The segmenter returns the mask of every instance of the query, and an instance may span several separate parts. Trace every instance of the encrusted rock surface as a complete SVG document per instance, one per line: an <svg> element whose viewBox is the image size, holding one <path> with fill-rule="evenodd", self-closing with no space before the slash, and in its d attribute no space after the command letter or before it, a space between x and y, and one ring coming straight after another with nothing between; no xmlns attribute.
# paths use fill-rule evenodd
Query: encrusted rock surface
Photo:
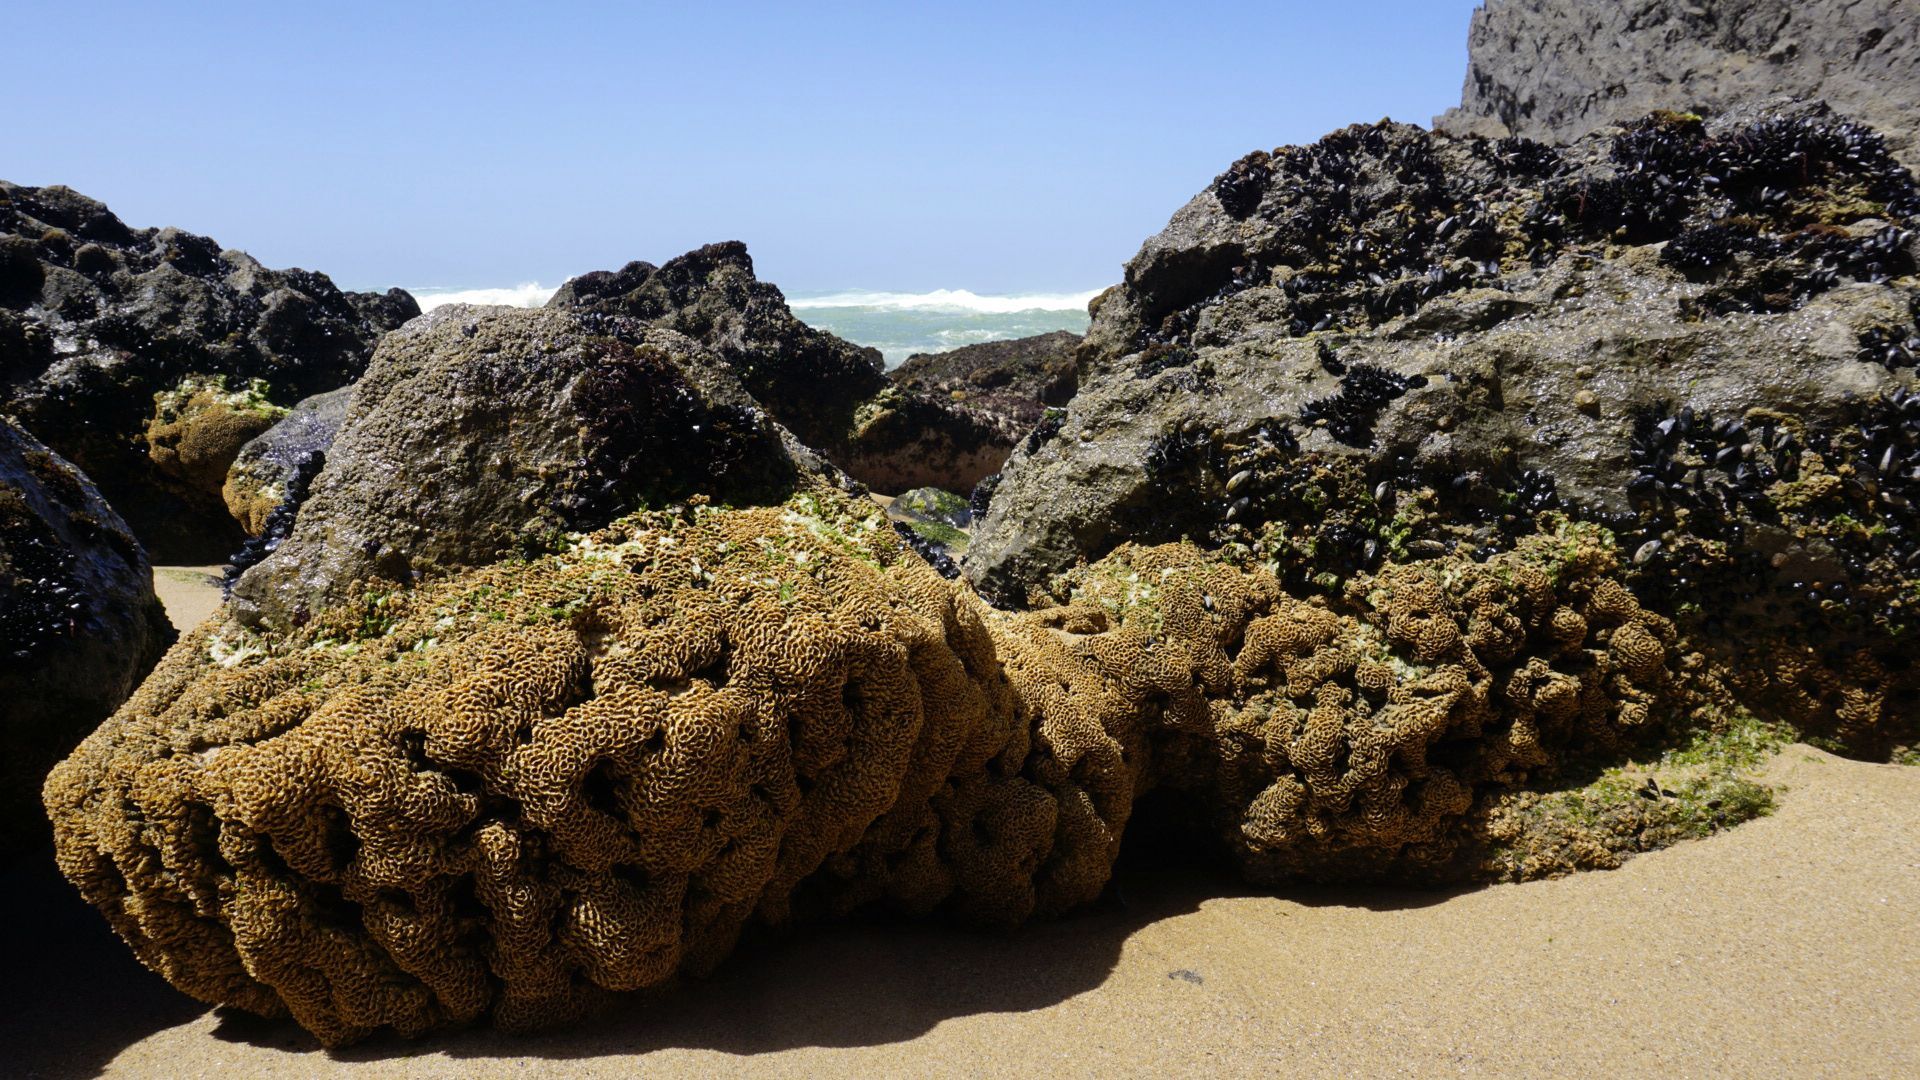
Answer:
<svg viewBox="0 0 1920 1080"><path fill-rule="evenodd" d="M1076 389L1078 374L1074 356L1082 337L1069 331L1057 331L1030 337L974 344L944 352L913 355L887 375L898 386L952 401L959 408L991 420L1011 442L1022 437L1042 420L1046 407L1065 405Z"/></svg>
<svg viewBox="0 0 1920 1080"><path fill-rule="evenodd" d="M126 699L175 637L153 589L147 556L86 476L6 419L0 416L0 852L45 838L47 827L33 794L52 766Z"/></svg>
<svg viewBox="0 0 1920 1080"><path fill-rule="evenodd" d="M354 389L348 386L301 400L271 426L240 447L222 483L222 499L248 537L259 537L266 530L269 517L287 499L289 487L303 471L317 471L345 419Z"/></svg>
<svg viewBox="0 0 1920 1080"><path fill-rule="evenodd" d="M1309 146L1249 155L1188 204L1128 265L1125 284L1102 301L1083 350L1081 391L1016 451L975 530L964 573L992 599L1015 605L1054 575L1125 543L1192 538L1271 560L1296 588L1327 588L1390 557L1505 550L1544 511L1562 509L1615 530L1645 594L1745 656L1756 694L1857 752L1880 754L1913 734L1915 703L1898 642L1913 624L1912 575L1920 563L1920 402L1911 397L1920 338L1913 181L1872 134L1814 105L1775 115L1736 111L1710 122L1664 113L1558 151L1533 142L1440 137L1401 124L1357 125Z"/></svg>
<svg viewBox="0 0 1920 1080"><path fill-rule="evenodd" d="M587 273L568 281L547 304L550 308L620 316L677 331L713 349L733 370L743 387L783 425L861 482L887 493L930 485L965 491L998 469L1017 436L1001 431L996 423L928 395L895 387L885 376L881 354L806 325L793 315L776 285L758 280L744 244L726 241L701 248L659 265L636 261L618 270Z"/></svg>
<svg viewBox="0 0 1920 1080"><path fill-rule="evenodd" d="M130 229L100 203L63 187L31 188L0 182L0 412L11 413L44 442L85 470L146 545L162 562L215 562L238 547L242 534L222 510L221 487L228 463L204 455L235 452L244 439L225 414L203 429L182 461L174 443L186 433L175 431L150 444L158 397L186 399L210 386L280 408L358 377L379 335L420 312L409 294L342 293L325 275L302 270L269 270L244 253L177 229Z"/></svg>
<svg viewBox="0 0 1920 1080"><path fill-rule="evenodd" d="M1718 111L1779 96L1822 98L1886 134L1896 156L1912 168L1920 165L1920 6L1909 0L1851 0L1843 3L1784 0L1641 0L1632 4L1552 0L1489 0L1473 15L1462 104L1435 121L1439 128L1568 142L1597 128L1659 109Z"/></svg>
<svg viewBox="0 0 1920 1080"><path fill-rule="evenodd" d="M744 927L874 908L1006 924L1092 902L1104 887L1137 795L1160 788L1186 795L1250 877L1433 880L1557 872L1604 862L1636 833L1616 827L1518 867L1493 850L1507 795L1554 777L1561 766L1711 719L1672 623L1641 608L1622 585L1603 534L1563 523L1482 564L1462 557L1362 575L1332 601L1293 599L1268 571L1227 566L1189 546L1126 549L1068 581L1058 604L1020 617L996 614L906 551L876 506L811 480L783 505L734 511L693 504L637 515L529 561L511 560L393 591L375 584L293 630L264 635L215 619L180 642L137 695L47 780L61 867L151 967L197 998L296 1020L329 1044L479 1021L519 1030L573 1019L613 992L654 987L723 959Z"/></svg>
<svg viewBox="0 0 1920 1080"><path fill-rule="evenodd" d="M282 627L307 620L370 576L405 585L420 577L541 550L563 532L597 527L635 509L701 493L722 502L753 503L783 498L801 473L826 469L748 397L721 358L680 333L616 316L449 304L387 336L356 389L344 420L286 537L235 582L231 598L244 619Z"/></svg>

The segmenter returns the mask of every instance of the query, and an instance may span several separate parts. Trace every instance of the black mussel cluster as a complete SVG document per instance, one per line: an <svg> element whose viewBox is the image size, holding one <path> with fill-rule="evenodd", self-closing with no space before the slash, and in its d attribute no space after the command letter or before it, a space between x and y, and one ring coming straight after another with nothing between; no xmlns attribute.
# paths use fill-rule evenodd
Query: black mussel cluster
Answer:
<svg viewBox="0 0 1920 1080"><path fill-rule="evenodd" d="M897 535L922 559L930 565L939 573L950 580L960 577L960 569L945 547L922 536L904 523L893 521L892 525Z"/></svg>
<svg viewBox="0 0 1920 1080"><path fill-rule="evenodd" d="M1157 344L1147 348L1141 355L1133 373L1134 379L1147 379L1169 369L1190 366L1197 357L1193 350L1185 347Z"/></svg>
<svg viewBox="0 0 1920 1080"><path fill-rule="evenodd" d="M1879 363L1891 370L1915 366L1920 360L1920 327L1892 328L1876 325L1860 335L1857 358L1863 362Z"/></svg>
<svg viewBox="0 0 1920 1080"><path fill-rule="evenodd" d="M291 534L300 508L308 496L313 480L325 464L325 451L313 450L302 454L295 462L293 470L285 482L285 495L269 514L260 535L249 538L238 552L231 556L222 582L223 592L228 594L243 573L266 558Z"/></svg>
<svg viewBox="0 0 1920 1080"><path fill-rule="evenodd" d="M1212 189L1223 209L1232 217L1239 219L1247 217L1258 205L1272 179L1272 172L1268 164L1269 159L1266 153L1257 151L1237 161L1224 173L1215 179Z"/></svg>
<svg viewBox="0 0 1920 1080"><path fill-rule="evenodd" d="M43 645L77 632L89 597L71 577L71 557L40 523L28 517L10 517L0 534L10 565L6 596L0 596L0 655L17 662L31 659Z"/></svg>
<svg viewBox="0 0 1920 1080"><path fill-rule="evenodd" d="M1751 230L1716 222L1697 228L1683 231L1665 246L1661 253L1662 262L1692 277L1700 277L1729 264L1740 254L1773 254L1777 248L1772 242Z"/></svg>
<svg viewBox="0 0 1920 1080"><path fill-rule="evenodd" d="M1432 137L1416 129L1382 123L1345 128L1311 144L1247 156L1216 180L1212 190L1228 215L1240 220L1259 210L1273 217L1277 235L1236 262L1195 270L1165 311L1144 330L1140 347L1184 342L1196 326L1199 312L1251 287L1277 282L1297 309L1290 328L1295 337L1340 326L1370 325L1414 311L1431 297L1470 285L1497 282L1503 243L1498 226L1499 210L1484 198L1454 194ZM1544 176L1562 167L1553 149L1526 140L1476 141L1471 146L1494 170L1510 176Z"/></svg>
<svg viewBox="0 0 1920 1080"><path fill-rule="evenodd" d="M1670 241L1666 262L1696 278L1720 272L1744 253L1769 265L1704 305L1713 312L1785 310L1845 280L1881 281L1913 271L1908 235L1898 223L1870 236L1855 237L1827 221L1868 199L1896 222L1920 214L1920 190L1872 130L1831 116L1775 117L1713 136L1697 117L1657 112L1617 135L1602 165L1576 167L1555 148L1523 139L1473 140L1460 147L1508 182L1498 191L1470 192L1447 173L1432 135L1388 124L1357 126L1331 134L1314 144L1248 155L1216 179L1212 191L1228 214L1238 220L1258 213L1271 218L1272 238L1254 243L1234 263L1195 268L1141 335L1140 347L1188 343L1202 312L1251 287L1278 284L1293 305L1287 328L1294 335L1373 325L1413 312L1437 296L1470 287L1501 287L1502 259L1517 251L1537 267L1572 245L1625 241L1640 244Z"/></svg>
<svg viewBox="0 0 1920 1080"><path fill-rule="evenodd" d="M1846 493L1850 503L1863 509L1862 517L1883 526L1870 532L1872 553L1888 555L1903 575L1920 574L1920 395L1901 387L1868 403L1862 410L1858 424L1847 440L1847 452L1841 456L1853 466Z"/></svg>
<svg viewBox="0 0 1920 1080"><path fill-rule="evenodd" d="M1332 437L1343 444L1359 448L1369 448L1373 442L1373 425L1381 408L1409 391L1428 385L1423 375L1404 376L1374 365L1363 363L1345 364L1322 345L1321 360L1323 367L1341 377L1341 389L1334 394L1310 401L1301 409L1300 420L1303 425L1324 427Z"/></svg>
<svg viewBox="0 0 1920 1080"><path fill-rule="evenodd" d="M975 486L969 495L968 506L971 517L976 522L984 520L994 495L1003 478L1003 472L995 472L984 477Z"/></svg>
<svg viewBox="0 0 1920 1080"><path fill-rule="evenodd" d="M1029 432L1022 444L1022 450L1028 454L1032 454L1058 434L1064 425L1066 414L1065 408L1047 408L1043 415L1041 421Z"/></svg>
<svg viewBox="0 0 1920 1080"><path fill-rule="evenodd" d="M1776 482L1798 480L1802 442L1794 431L1769 418L1750 423L1740 418L1713 419L1686 405L1670 415L1644 414L1637 419L1629 448L1631 475L1626 489L1633 502L1663 519L1681 507L1689 511L1687 530L1703 537L1738 536L1740 515L1771 521L1778 517L1766 490Z"/></svg>

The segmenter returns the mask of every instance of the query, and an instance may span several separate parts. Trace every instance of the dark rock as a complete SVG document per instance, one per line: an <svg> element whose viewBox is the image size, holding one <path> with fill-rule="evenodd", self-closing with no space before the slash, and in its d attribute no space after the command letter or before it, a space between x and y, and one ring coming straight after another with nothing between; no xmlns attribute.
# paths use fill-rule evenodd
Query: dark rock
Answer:
<svg viewBox="0 0 1920 1080"><path fill-rule="evenodd" d="M1102 302L1083 348L1080 392L1014 453L972 538L964 573L993 601L1016 605L1080 560L1096 560L1119 544L1191 538L1273 564L1291 588L1323 591L1385 559L1505 551L1545 513L1570 513L1613 529L1625 560L1664 536L1633 573L1649 598L1690 619L1710 610L1723 623L1703 638L1764 646L1760 680L1789 697L1803 727L1870 754L1913 716L1911 694L1857 674L1821 686L1881 684L1867 703L1784 688L1795 672L1899 663L1897 643L1920 618L1908 599L1920 553L1920 455L1920 412L1906 340L1920 341L1920 292L1910 245L1920 198L1875 135L1814 105L1774 115L1736 110L1710 123L1664 113L1558 151L1537 144L1439 136L1393 123L1349 128L1313 145L1259 155L1267 179L1255 206L1242 189L1202 191L1128 264L1125 284ZM1804 664L1780 660L1790 646L1823 653Z"/></svg>
<svg viewBox="0 0 1920 1080"><path fill-rule="evenodd" d="M228 509L248 537L260 536L271 513L287 498L287 484L305 462L317 455L324 457L345 418L353 395L353 387L345 387L300 401L274 425L242 446L236 455L224 481L222 495Z"/></svg>
<svg viewBox="0 0 1920 1080"><path fill-rule="evenodd" d="M719 356L677 332L612 315L455 305L412 321L381 343L285 541L237 580L230 594L235 613L250 624L295 624L370 578L406 585L422 576L544 550L568 532L596 528L636 509L701 495L717 503L754 504L783 499L802 472L832 473L748 397Z"/></svg>
<svg viewBox="0 0 1920 1080"><path fill-rule="evenodd" d="M0 416L0 703L0 851L43 839L48 829L39 809L38 791L47 770L120 705L175 637L155 593L147 558L124 524L84 475L6 418Z"/></svg>
<svg viewBox="0 0 1920 1080"><path fill-rule="evenodd" d="M1039 423L1046 407L1066 405L1077 387L1077 369L1074 357L1082 337L1066 330L1023 338L975 344L940 353L914 355L887 374L897 386L950 400L959 408L992 421L1012 441L1022 437Z"/></svg>
<svg viewBox="0 0 1920 1080"><path fill-rule="evenodd" d="M130 229L98 202L63 187L29 188L0 182L0 408L89 474L154 555L168 562L215 562L239 545L241 534L223 511L220 489L230 459L265 412L238 418L227 408L156 436L151 429L193 418L156 412L156 397L171 396L181 405L205 389L249 397L270 412L357 378L378 336L419 313L413 298L398 289L382 294L343 293L324 275L301 270L269 271L247 255L177 229Z"/></svg>
<svg viewBox="0 0 1920 1080"><path fill-rule="evenodd" d="M806 325L793 315L777 286L757 280L746 247L737 241L706 246L658 266L636 261L617 271L598 271L572 279L548 302L551 308L621 316L680 332L712 349L730 366L747 392L804 442L820 450L855 478L885 492L921 486L969 488L1003 461L1013 442L989 421L951 407L951 403L892 387L884 373L881 354Z"/></svg>
<svg viewBox="0 0 1920 1080"><path fill-rule="evenodd" d="M957 560L966 553L969 541L967 530L972 525L972 515L967 498L935 488L919 488L904 493L887 504L887 515L897 530L918 553L944 575L951 578L959 576Z"/></svg>
<svg viewBox="0 0 1920 1080"><path fill-rule="evenodd" d="M1920 166L1915 116L1920 114L1920 7L1909 0L1873 0L1845 3L1780 0L1653 0L1632 4L1590 3L1577 0L1489 0L1474 15L1469 36L1470 59L1461 105L1436 120L1436 126L1460 133L1569 141L1600 127L1662 108L1711 112L1782 96L1822 98L1885 134L1896 156L1911 167Z"/></svg>

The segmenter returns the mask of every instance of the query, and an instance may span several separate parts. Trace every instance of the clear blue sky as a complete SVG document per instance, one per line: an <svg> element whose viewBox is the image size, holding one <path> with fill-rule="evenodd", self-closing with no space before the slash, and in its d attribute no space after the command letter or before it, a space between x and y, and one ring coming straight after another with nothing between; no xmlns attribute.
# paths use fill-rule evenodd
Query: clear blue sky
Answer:
<svg viewBox="0 0 1920 1080"><path fill-rule="evenodd" d="M65 183L105 201L132 225L176 224L249 251L270 265L325 270L345 287L475 287L546 281L639 258L657 262L703 242L736 237L749 243L761 275L796 293L851 288L1012 292L1086 289L1118 280L1120 264L1189 197L1244 151L1311 139L1344 124L1387 116L1422 123L1458 100L1472 0L1383 0L1379 2L936 4L554 3L91 3L80 0L16 0L8 6L0 98L8 103L0 176L24 184Z"/></svg>

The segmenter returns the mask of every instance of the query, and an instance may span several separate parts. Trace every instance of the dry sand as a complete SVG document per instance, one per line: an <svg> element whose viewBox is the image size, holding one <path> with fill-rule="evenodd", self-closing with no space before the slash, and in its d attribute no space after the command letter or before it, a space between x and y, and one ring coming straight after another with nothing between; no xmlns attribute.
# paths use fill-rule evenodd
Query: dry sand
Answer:
<svg viewBox="0 0 1920 1080"><path fill-rule="evenodd" d="M183 633L195 627L218 608L222 600L220 585L226 566L156 566L153 571L155 590L175 628Z"/></svg>
<svg viewBox="0 0 1920 1080"><path fill-rule="evenodd" d="M293 1027L203 1010L140 969L40 861L14 869L0 885L22 913L5 921L0 953L19 966L0 999L0 1075L141 1077L329 1077L983 1075L1917 1076L1920 1066L1920 768L1854 763L1795 746L1772 766L1786 790L1777 814L1716 837L1638 858L1616 871L1449 894L1363 890L1261 896L1206 868L1123 866L1115 896L1082 915L1000 936L918 925L828 926L746 949L717 974L654 1006L636 1006L574 1032L517 1041L482 1031L411 1043L386 1038L329 1056Z"/></svg>

